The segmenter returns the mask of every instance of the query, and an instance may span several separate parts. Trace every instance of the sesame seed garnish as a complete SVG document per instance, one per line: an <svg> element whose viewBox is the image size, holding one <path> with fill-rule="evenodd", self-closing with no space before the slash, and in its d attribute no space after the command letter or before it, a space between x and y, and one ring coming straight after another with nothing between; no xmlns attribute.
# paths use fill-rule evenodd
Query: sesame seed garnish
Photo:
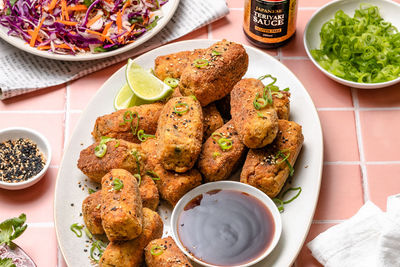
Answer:
<svg viewBox="0 0 400 267"><path fill-rule="evenodd" d="M0 143L0 180L6 182L11 183L15 183L25 181L39 173L43 169L45 164L45 160L43 155L38 149L36 144L32 140L20 138L16 140L8 140L4 142Z"/></svg>

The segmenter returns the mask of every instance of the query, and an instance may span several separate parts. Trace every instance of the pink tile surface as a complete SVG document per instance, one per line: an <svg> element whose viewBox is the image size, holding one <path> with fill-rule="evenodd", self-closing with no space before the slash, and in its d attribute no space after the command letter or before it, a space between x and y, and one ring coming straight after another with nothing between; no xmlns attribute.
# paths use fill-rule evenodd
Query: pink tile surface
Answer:
<svg viewBox="0 0 400 267"><path fill-rule="evenodd" d="M369 90L365 90L359 89L357 91L359 102L360 107L364 108L389 107L400 107L400 83L392 86L385 88Z"/></svg>
<svg viewBox="0 0 400 267"><path fill-rule="evenodd" d="M399 177L400 169L400 164L390 164L386 165L367 165L368 181L368 187L370 195L372 201L379 206L382 210L386 211L386 204L388 196L400 193L400 175Z"/></svg>
<svg viewBox="0 0 400 267"><path fill-rule="evenodd" d="M399 154L400 142L399 134L400 128L400 110L389 110L387 111L361 111L360 115L362 134L364 145L365 157L367 161L400 161L400 152Z"/></svg>
<svg viewBox="0 0 400 267"><path fill-rule="evenodd" d="M52 160L51 164L59 164L62 155L62 151L64 139L64 113L33 113L26 112L20 113L0 114L0 122L1 128L14 127L24 127L31 128L43 134L49 141L52 148Z"/></svg>
<svg viewBox="0 0 400 267"><path fill-rule="evenodd" d="M0 217L4 217L4 214L9 214L9 216L17 216L21 213L26 213L29 222L53 222L53 200L55 187L58 168L54 168L50 167L45 176L36 184L31 187L21 190L13 191L2 189L0 189Z"/></svg>
<svg viewBox="0 0 400 267"><path fill-rule="evenodd" d="M325 223L321 224L313 224L311 225L309 233L301 250L298 256L296 261L295 266L302 267L322 267L322 265L311 255L311 251L306 247L306 244L315 238L316 236L325 231L329 228L335 225L335 224L328 223Z"/></svg>
<svg viewBox="0 0 400 267"><path fill-rule="evenodd" d="M314 218L306 243L321 232L334 225L331 223L348 218L356 213L363 203L363 193L365 189L367 197L385 210L387 196L400 192L400 181L398 177L400 172L399 155L400 140L398 136L400 121L400 84L385 89L369 90L355 90L360 108L354 107L350 88L341 85L326 77L306 58L302 38L305 25L315 11L331 0L298 0L299 10L297 20L297 36L287 45L279 49L273 49L264 51L278 58L295 73L310 94L319 111L324 137L324 158L325 162L320 195ZM58 255L53 220L53 203L55 183L65 138L69 139L81 114L92 97L106 80L126 62L123 62L69 83L66 90L65 85L49 88L0 102L0 129L12 126L23 126L32 128L41 132L49 139L53 149L53 157L52 166L42 181L28 189L13 192L0 189L0 220L18 215L23 212L27 213L28 222L32 224L23 236L18 239L18 243L32 256L39 266L62 267L66 266L62 259L57 260ZM196 39L220 39L224 38L252 46L247 40L242 30L244 0L227 0L231 12L228 16L183 37L176 41ZM309 250L304 245L296 261L295 267L317 267L321 266L312 256ZM363 188L363 180L360 169L360 152L365 157L367 171L366 182L367 188ZM362 139L357 139L357 127L359 127ZM355 117L358 113L360 120L356 128ZM359 151L358 143L362 145L363 150Z"/></svg>
<svg viewBox="0 0 400 267"><path fill-rule="evenodd" d="M284 57L289 57L298 56L307 57L306 50L305 52L303 41L303 37L305 28L308 21L311 17L315 10L300 10L302 9L298 10L296 32L295 36L293 38L288 44L281 48L283 58Z"/></svg>
<svg viewBox="0 0 400 267"><path fill-rule="evenodd" d="M363 204L363 195L361 173L359 165L325 165L323 171L322 181L319 198L314 220L340 220L347 219L356 213Z"/></svg>
<svg viewBox="0 0 400 267"><path fill-rule="evenodd" d="M23 95L17 96L0 102L0 111L3 110L11 111L12 110L64 110L65 106L65 85L60 85L62 86L58 86L47 88Z"/></svg>
<svg viewBox="0 0 400 267"><path fill-rule="evenodd" d="M34 260L38 267L52 267L57 266L57 243L55 231L54 227L44 227L28 226L27 230L18 238L16 242L19 246L23 248L26 253ZM29 214L27 214L27 222L30 222L29 218ZM20 214L15 213L15 217Z"/></svg>
<svg viewBox="0 0 400 267"><path fill-rule="evenodd" d="M212 39L228 39L231 41L238 42L247 45L253 46L246 38L245 34L244 34L242 29L243 19L243 10L230 10L230 13L226 17L219 20L211 24L212 33L211 33ZM261 49L265 52L273 56L277 55L277 49Z"/></svg>
<svg viewBox="0 0 400 267"><path fill-rule="evenodd" d="M353 107L350 88L346 87L335 82L326 76L322 73L314 66L310 60L287 60L283 59L282 62L284 64L297 76L311 96L317 108L324 107L322 108L343 107Z"/></svg>
<svg viewBox="0 0 400 267"><path fill-rule="evenodd" d="M318 111L322 126L324 142L324 161L359 161L359 156L355 124L354 115L354 111Z"/></svg>
<svg viewBox="0 0 400 267"><path fill-rule="evenodd" d="M70 100L70 109L76 109L81 110L85 108L90 100L107 79L119 69L127 63L125 62L121 62L110 67L96 72L82 78L78 80L74 81L69 84Z"/></svg>

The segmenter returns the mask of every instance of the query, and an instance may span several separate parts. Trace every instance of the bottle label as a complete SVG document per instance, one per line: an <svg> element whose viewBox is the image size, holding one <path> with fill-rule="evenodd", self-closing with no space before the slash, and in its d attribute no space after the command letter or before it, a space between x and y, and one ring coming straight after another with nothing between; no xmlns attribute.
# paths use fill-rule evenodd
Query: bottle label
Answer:
<svg viewBox="0 0 400 267"><path fill-rule="evenodd" d="M295 29L297 4L295 0L248 0L245 9L246 14L245 15L244 28L247 34L254 39L266 43L277 43L287 39L294 33Z"/></svg>

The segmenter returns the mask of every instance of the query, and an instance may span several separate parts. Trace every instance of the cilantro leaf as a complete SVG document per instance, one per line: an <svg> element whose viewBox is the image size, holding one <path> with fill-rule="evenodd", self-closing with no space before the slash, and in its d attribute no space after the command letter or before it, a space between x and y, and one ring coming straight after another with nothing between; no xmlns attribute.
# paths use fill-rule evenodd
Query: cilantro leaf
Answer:
<svg viewBox="0 0 400 267"><path fill-rule="evenodd" d="M1 259L0 257L0 267L16 267L16 266L13 262L11 258L7 258Z"/></svg>
<svg viewBox="0 0 400 267"><path fill-rule="evenodd" d="M0 223L0 244L6 244L9 246L13 245L12 240L13 240L17 238L26 230L27 226L25 223L26 219L26 214L22 214L18 217L12 218L4 221Z"/></svg>

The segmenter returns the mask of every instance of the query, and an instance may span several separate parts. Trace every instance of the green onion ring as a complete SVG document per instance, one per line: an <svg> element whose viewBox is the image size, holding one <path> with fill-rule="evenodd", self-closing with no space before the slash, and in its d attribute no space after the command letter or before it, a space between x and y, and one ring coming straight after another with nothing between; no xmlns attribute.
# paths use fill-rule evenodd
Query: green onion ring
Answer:
<svg viewBox="0 0 400 267"><path fill-rule="evenodd" d="M124 186L123 180L122 182L119 178L115 178L117 179L114 179L112 183L113 187L114 190L117 191L121 190Z"/></svg>
<svg viewBox="0 0 400 267"><path fill-rule="evenodd" d="M130 110L126 110L123 116L124 125L126 122L132 122L133 120L133 115L131 111ZM128 114L128 118L127 116Z"/></svg>
<svg viewBox="0 0 400 267"><path fill-rule="evenodd" d="M231 140L227 138L221 138L216 142L218 143L220 147L223 151L228 150L232 148L233 144L232 140Z"/></svg>
<svg viewBox="0 0 400 267"><path fill-rule="evenodd" d="M213 140L217 142L219 138L215 138L218 137L223 138L223 135L221 133L213 132L211 136Z"/></svg>
<svg viewBox="0 0 400 267"><path fill-rule="evenodd" d="M176 103L174 106L174 112L181 115L182 114L183 114L189 111L189 105L186 103ZM187 109L182 109L181 107L185 107Z"/></svg>
<svg viewBox="0 0 400 267"><path fill-rule="evenodd" d="M156 172L149 170L147 170L146 173L147 174L151 177L153 181L157 181L161 179L160 178L159 176Z"/></svg>
<svg viewBox="0 0 400 267"><path fill-rule="evenodd" d="M263 92L263 99L266 100L266 106L267 104L271 104L273 103L272 94L271 90L269 86L265 86L267 87L264 87ZM278 89L279 91L279 88Z"/></svg>
<svg viewBox="0 0 400 267"><path fill-rule="evenodd" d="M179 84L179 79L171 78L172 77L168 77L164 79L164 83L166 84L172 88L176 88Z"/></svg>
<svg viewBox="0 0 400 267"><path fill-rule="evenodd" d="M82 230L84 226L81 224L75 223L71 225L70 228L71 231L76 234L77 237L81 237L82 235Z"/></svg>
<svg viewBox="0 0 400 267"><path fill-rule="evenodd" d="M137 173L133 175L137 180L138 182L138 186L140 186L141 182L141 177L140 173Z"/></svg>
<svg viewBox="0 0 400 267"><path fill-rule="evenodd" d="M151 246L150 253L154 256L159 256L159 255L163 254L164 250L164 247L156 245L152 247ZM155 251L158 250L158 252Z"/></svg>
<svg viewBox="0 0 400 267"><path fill-rule="evenodd" d="M271 95L274 96L275 94L276 97L281 99L283 96L284 95L280 92L272 92Z"/></svg>
<svg viewBox="0 0 400 267"><path fill-rule="evenodd" d="M212 50L212 55L214 56L218 56L222 54L222 53L215 50Z"/></svg>
<svg viewBox="0 0 400 267"><path fill-rule="evenodd" d="M286 194L290 191L298 191L297 194L290 199L286 201L283 201L283 204L287 204L291 202L297 198L300 194L302 192L302 188L301 187L298 187L294 188L290 188L285 191L282 195L282 200Z"/></svg>
<svg viewBox="0 0 400 267"><path fill-rule="evenodd" d="M93 237L92 233L86 228L84 228L84 231L86 235L89 239L92 239Z"/></svg>
<svg viewBox="0 0 400 267"><path fill-rule="evenodd" d="M274 198L272 199L273 201L277 206L279 212L282 213L284 210L284 203L281 199L277 198Z"/></svg>
<svg viewBox="0 0 400 267"><path fill-rule="evenodd" d="M275 156L276 158L281 157L284 159L280 162L278 164L282 163L283 161L288 165L289 169L289 175L292 176L293 176L294 172L294 168L293 167L290 163L288 159L290 155L290 151L287 155L285 155L282 153L286 151L278 151L277 155Z"/></svg>
<svg viewBox="0 0 400 267"><path fill-rule="evenodd" d="M131 121L131 129L134 136L135 134L136 136L139 125L139 120L140 120L139 116L137 112L135 112L133 113L134 117L137 117L137 120L136 125L134 130L133 125L133 121Z"/></svg>
<svg viewBox="0 0 400 267"><path fill-rule="evenodd" d="M97 192L97 191L91 188L88 188L88 190L89 194L93 194L93 193Z"/></svg>
<svg viewBox="0 0 400 267"><path fill-rule="evenodd" d="M215 159L221 155L221 153L217 152L213 152L212 156L213 158L214 159Z"/></svg>
<svg viewBox="0 0 400 267"><path fill-rule="evenodd" d="M269 74L265 74L267 75L264 75L258 78L258 80L262 81L263 80L267 78L271 78L273 81L267 85L267 86L275 84L275 83L277 80L278 79Z"/></svg>
<svg viewBox="0 0 400 267"><path fill-rule="evenodd" d="M106 154L107 150L107 145L103 143L100 143L99 145L95 147L94 152L94 154L97 156L95 157L101 158Z"/></svg>
<svg viewBox="0 0 400 267"><path fill-rule="evenodd" d="M209 61L205 59L197 59L193 62L195 67L200 68L205 67L209 65Z"/></svg>
<svg viewBox="0 0 400 267"><path fill-rule="evenodd" d="M105 245L100 240L96 240L96 241L92 243L92 245L90 249L90 256L94 261L98 263L104 251L104 249ZM99 253L98 258L95 257L94 253L96 249L97 249Z"/></svg>
<svg viewBox="0 0 400 267"><path fill-rule="evenodd" d="M142 142L147 140L149 138L155 138L155 135L147 134L145 134L144 129L143 131L142 129L138 131L137 135L138 139Z"/></svg>
<svg viewBox="0 0 400 267"><path fill-rule="evenodd" d="M197 101L197 99L195 95L190 95L190 96L193 100Z"/></svg>

